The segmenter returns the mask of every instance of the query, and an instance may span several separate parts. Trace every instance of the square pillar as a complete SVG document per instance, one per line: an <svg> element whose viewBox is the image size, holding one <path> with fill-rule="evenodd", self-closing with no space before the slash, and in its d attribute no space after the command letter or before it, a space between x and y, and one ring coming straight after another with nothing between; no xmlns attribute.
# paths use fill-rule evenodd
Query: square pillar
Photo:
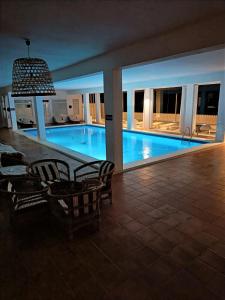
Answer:
<svg viewBox="0 0 225 300"><path fill-rule="evenodd" d="M154 95L154 90L149 88L144 90L144 100L143 117L143 127L144 129L148 129L152 128L153 120L153 113Z"/></svg>
<svg viewBox="0 0 225 300"><path fill-rule="evenodd" d="M37 137L42 140L45 140L46 138L45 122L45 118L44 109L43 100L41 96L35 96L34 99L34 106L35 114L37 129Z"/></svg>
<svg viewBox="0 0 225 300"><path fill-rule="evenodd" d="M7 95L3 96L4 107L3 108L4 112L5 126L8 128L12 128L12 123L11 119L10 108L8 94L5 94Z"/></svg>
<svg viewBox="0 0 225 300"><path fill-rule="evenodd" d="M89 93L85 93L84 96L84 119L86 124L90 124L92 123L91 121L90 110L89 97Z"/></svg>
<svg viewBox="0 0 225 300"><path fill-rule="evenodd" d="M101 106L100 97L100 93L96 93L95 95L95 99L96 115L96 121L97 123L101 123Z"/></svg>
<svg viewBox="0 0 225 300"><path fill-rule="evenodd" d="M185 116L186 112L185 114L186 108L186 86L182 86L181 102L180 113L180 126L179 126L181 134L182 133L184 133L185 127Z"/></svg>
<svg viewBox="0 0 225 300"><path fill-rule="evenodd" d="M17 130L18 129L17 124L17 120L15 107L15 103L14 99L11 95L11 93L8 93L8 107L11 119L11 125L13 130Z"/></svg>
<svg viewBox="0 0 225 300"><path fill-rule="evenodd" d="M198 89L198 85L193 84L189 84L182 88L182 100L183 104L181 104L181 123L182 133L186 135L192 134L195 131L196 127L196 113L197 109Z"/></svg>
<svg viewBox="0 0 225 300"><path fill-rule="evenodd" d="M135 104L135 90L128 90L127 93L127 129L131 130L135 128L134 116Z"/></svg>
<svg viewBox="0 0 225 300"><path fill-rule="evenodd" d="M219 142L223 142L225 137L225 77L224 80L220 85L219 101L218 112L217 120L216 137L216 141Z"/></svg>
<svg viewBox="0 0 225 300"><path fill-rule="evenodd" d="M163 90L156 90L156 113L159 114L161 113L163 106Z"/></svg>
<svg viewBox="0 0 225 300"><path fill-rule="evenodd" d="M120 68L113 69L108 69L104 71L104 87L105 109L105 114L106 136L106 158L111 161L115 163L116 173L122 171L123 167L123 149L122 144L123 140L122 135L122 79L122 73Z"/></svg>

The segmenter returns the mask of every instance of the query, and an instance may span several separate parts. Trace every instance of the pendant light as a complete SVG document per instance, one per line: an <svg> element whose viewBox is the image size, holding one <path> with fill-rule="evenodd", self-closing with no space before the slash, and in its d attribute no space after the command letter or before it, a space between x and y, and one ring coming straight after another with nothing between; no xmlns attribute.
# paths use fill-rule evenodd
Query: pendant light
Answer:
<svg viewBox="0 0 225 300"><path fill-rule="evenodd" d="M25 39L26 44L28 49L28 57L24 58L19 58L15 60L13 64L12 83L12 97L31 96L35 96L56 95L51 76L47 63L43 59L37 58L31 58L29 54L30 41L29 39Z"/></svg>

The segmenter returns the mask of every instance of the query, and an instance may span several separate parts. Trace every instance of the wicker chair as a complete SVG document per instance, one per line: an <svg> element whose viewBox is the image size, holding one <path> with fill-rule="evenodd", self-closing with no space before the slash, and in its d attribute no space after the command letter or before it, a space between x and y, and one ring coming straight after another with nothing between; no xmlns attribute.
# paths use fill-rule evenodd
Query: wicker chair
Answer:
<svg viewBox="0 0 225 300"><path fill-rule="evenodd" d="M50 183L57 181L66 181L70 180L70 172L69 165L64 161L56 159L43 159L45 160L40 160L32 162L29 166L28 169L28 174L33 175L31 176L36 176L40 177L42 181Z"/></svg>
<svg viewBox="0 0 225 300"><path fill-rule="evenodd" d="M96 178L102 181L104 185L102 189L101 198L101 200L109 200L112 205L112 187L111 185L112 177L115 167L114 163L106 160L98 160L100 161L95 161L85 164L82 165L78 167L74 170L74 178L75 182L79 182L87 178Z"/></svg>
<svg viewBox="0 0 225 300"><path fill-rule="evenodd" d="M15 223L15 217L25 212L27 212L33 209L41 208L45 207L48 211L48 205L47 196L48 186L39 179L30 177L16 177L12 178L5 179L0 181L0 193L2 197L6 196L10 214L10 221L13 226Z"/></svg>
<svg viewBox="0 0 225 300"><path fill-rule="evenodd" d="M49 195L48 199L51 211L53 214L61 223L66 228L69 238L72 239L74 232L83 227L93 223L97 224L97 229L99 229L100 208L101 190L103 185L100 181L96 180L93 185L93 181L90 185L87 182L83 183L78 183L69 181L65 182L54 183L51 185L48 193Z"/></svg>

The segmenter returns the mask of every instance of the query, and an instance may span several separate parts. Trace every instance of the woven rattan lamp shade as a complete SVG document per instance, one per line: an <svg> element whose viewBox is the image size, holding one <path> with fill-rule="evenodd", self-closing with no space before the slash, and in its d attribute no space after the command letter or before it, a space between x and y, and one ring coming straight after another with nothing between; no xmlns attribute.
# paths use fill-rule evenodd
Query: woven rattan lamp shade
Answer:
<svg viewBox="0 0 225 300"><path fill-rule="evenodd" d="M29 58L20 58L15 60L13 66L13 72L12 95L13 97L28 96L37 96L52 95L56 95L51 76L47 63L43 60L38 58L33 58L27 57Z"/></svg>

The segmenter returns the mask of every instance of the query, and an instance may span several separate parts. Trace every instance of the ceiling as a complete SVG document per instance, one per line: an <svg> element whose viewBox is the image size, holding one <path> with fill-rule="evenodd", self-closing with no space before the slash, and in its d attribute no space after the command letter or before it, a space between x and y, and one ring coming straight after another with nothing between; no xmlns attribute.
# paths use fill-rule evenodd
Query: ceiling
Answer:
<svg viewBox="0 0 225 300"><path fill-rule="evenodd" d="M159 62L136 66L124 69L123 70L123 84L135 82L149 81L158 79L178 77L191 76L201 74L216 72L225 71L225 49L218 50L192 55L185 56L180 58L172 59ZM58 89L76 89L76 90L88 88L103 87L103 74L99 73L88 76L76 78L69 80L54 83L54 86Z"/></svg>
<svg viewBox="0 0 225 300"><path fill-rule="evenodd" d="M14 59L26 56L26 50L23 38L31 38L31 56L43 58L47 61L51 70L58 69L116 49L146 38L170 31L185 24L194 23L201 19L206 19L210 16L216 15L225 12L224 0L170 0L59 0L0 0L0 86L4 86L11 83L12 64Z"/></svg>

